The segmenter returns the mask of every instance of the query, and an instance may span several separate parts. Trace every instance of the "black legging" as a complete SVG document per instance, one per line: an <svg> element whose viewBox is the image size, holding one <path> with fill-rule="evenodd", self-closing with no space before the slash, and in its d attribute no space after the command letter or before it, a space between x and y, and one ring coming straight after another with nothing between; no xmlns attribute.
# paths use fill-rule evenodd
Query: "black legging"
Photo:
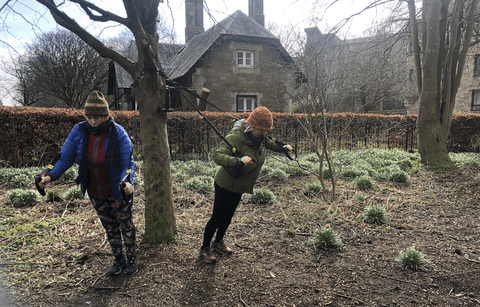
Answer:
<svg viewBox="0 0 480 307"><path fill-rule="evenodd" d="M222 188L215 182L215 195L214 206L213 210L212 215L205 228L204 234L204 238L202 247L210 246L210 243L216 231L216 236L215 240L218 241L223 240L224 235L228 228L233 217L237 207L241 199L242 194L232 192Z"/></svg>

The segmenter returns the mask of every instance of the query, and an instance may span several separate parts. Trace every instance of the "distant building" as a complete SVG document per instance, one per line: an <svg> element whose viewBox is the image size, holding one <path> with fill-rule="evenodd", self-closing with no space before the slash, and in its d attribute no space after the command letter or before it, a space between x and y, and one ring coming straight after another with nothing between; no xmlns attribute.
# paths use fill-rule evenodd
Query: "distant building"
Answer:
<svg viewBox="0 0 480 307"><path fill-rule="evenodd" d="M264 28L263 0L249 0L249 17L239 10L235 12L204 32L203 23L203 0L185 0L186 12L185 46L177 45L163 46L162 57L162 66L170 79L176 82L185 88L195 91L200 94L203 88L207 88L210 92L208 100L225 111L236 112L250 112L258 106L267 106L271 111L284 112L291 110L291 94L295 89L296 72L294 62L281 44L279 39ZM115 64L111 63L110 93L120 96L122 91L127 102L132 100L129 90L133 80ZM180 103L178 94L172 94L173 109L191 110L182 98ZM207 105L207 110L217 111Z"/></svg>
<svg viewBox="0 0 480 307"><path fill-rule="evenodd" d="M385 35L342 40L334 33L323 34L317 27L305 28L306 42L303 56L296 59L297 64L308 80L303 95L307 101L311 98L316 101L321 101L325 112L349 112L399 114L406 113L405 96L409 96L405 90L408 86L408 60L404 55L403 59L394 55L406 54L405 46Z"/></svg>

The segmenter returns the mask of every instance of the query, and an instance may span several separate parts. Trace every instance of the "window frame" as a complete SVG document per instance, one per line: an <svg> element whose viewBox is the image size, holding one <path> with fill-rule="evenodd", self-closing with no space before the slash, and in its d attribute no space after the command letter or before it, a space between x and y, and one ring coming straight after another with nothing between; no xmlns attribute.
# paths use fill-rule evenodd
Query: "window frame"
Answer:
<svg viewBox="0 0 480 307"><path fill-rule="evenodd" d="M474 67L473 76L480 76L480 54L475 54L474 59Z"/></svg>
<svg viewBox="0 0 480 307"><path fill-rule="evenodd" d="M237 67L244 68L254 68L255 66L255 51L245 50L237 50L235 54L236 54L236 61ZM251 64L247 64L248 59L249 60L251 61ZM246 56L249 54L251 56L250 58ZM239 55L242 54L242 55L240 58ZM239 63L241 59L242 63Z"/></svg>
<svg viewBox="0 0 480 307"><path fill-rule="evenodd" d="M255 95L237 95L236 98L236 104L235 108L237 113L240 113L251 112L257 107L258 101L258 97ZM247 108L249 99L252 99L251 108L251 110ZM239 107L240 100L243 100L242 105L243 103L243 107L241 110Z"/></svg>
<svg viewBox="0 0 480 307"><path fill-rule="evenodd" d="M480 90L473 90L472 93L472 101L471 110L474 111L480 111Z"/></svg>

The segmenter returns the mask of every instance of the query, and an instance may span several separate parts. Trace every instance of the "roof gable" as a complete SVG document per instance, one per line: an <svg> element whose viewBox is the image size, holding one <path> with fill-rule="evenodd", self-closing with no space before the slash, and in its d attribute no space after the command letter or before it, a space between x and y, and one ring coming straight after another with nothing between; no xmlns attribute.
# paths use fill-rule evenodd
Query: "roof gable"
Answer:
<svg viewBox="0 0 480 307"><path fill-rule="evenodd" d="M175 79L186 74L211 47L221 36L232 36L241 37L246 39L255 38L265 39L275 41L280 46L279 39L263 27L257 22L239 10L236 11L206 31L193 37L185 46L167 65L172 69L169 74L170 79Z"/></svg>

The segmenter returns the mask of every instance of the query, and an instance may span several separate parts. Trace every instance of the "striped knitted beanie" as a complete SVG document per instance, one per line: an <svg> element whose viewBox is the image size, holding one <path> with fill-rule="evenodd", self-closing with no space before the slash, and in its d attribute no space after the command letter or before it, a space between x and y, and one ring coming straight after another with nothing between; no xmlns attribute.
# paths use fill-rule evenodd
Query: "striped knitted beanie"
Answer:
<svg viewBox="0 0 480 307"><path fill-rule="evenodd" d="M265 130L272 130L273 126L273 118L272 114L266 107L262 106L261 106L257 108L250 114L250 115L247 120L248 125L253 128Z"/></svg>
<svg viewBox="0 0 480 307"><path fill-rule="evenodd" d="M101 92L97 91L92 91L89 95L87 99L85 104L84 111L85 116L89 117L98 116L108 116L110 115L109 110L109 106L104 96Z"/></svg>

